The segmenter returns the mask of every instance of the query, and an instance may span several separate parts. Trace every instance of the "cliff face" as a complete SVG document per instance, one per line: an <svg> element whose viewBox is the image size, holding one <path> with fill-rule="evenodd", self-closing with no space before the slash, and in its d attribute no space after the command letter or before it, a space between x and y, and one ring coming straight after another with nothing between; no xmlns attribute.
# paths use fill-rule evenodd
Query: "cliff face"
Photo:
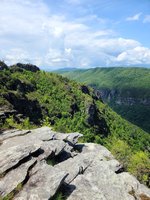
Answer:
<svg viewBox="0 0 150 200"><path fill-rule="evenodd" d="M28 131L10 130L1 133L0 138L1 143L0 148L0 191L1 199L29 200L32 199L41 200L56 199L62 197L69 200L139 200L150 199L150 190L143 185L140 184L136 179L128 173L123 171L123 167L112 155L106 148L100 145L91 143L77 144L78 138L82 136L82 134L76 133L65 134L52 131L49 127L44 127Z"/></svg>
<svg viewBox="0 0 150 200"><path fill-rule="evenodd" d="M126 105L130 106L140 104L146 106L150 106L150 98L146 97L139 97L133 96L132 92L130 90L125 92L127 93L125 94L123 94L123 91L118 90L120 89L98 89L98 90L100 93L103 100L110 103L111 102L112 102L118 105Z"/></svg>
<svg viewBox="0 0 150 200"><path fill-rule="evenodd" d="M130 90L110 89L106 89L100 88L102 89L98 89L98 91L100 94L104 102L108 104L111 108L123 117L129 121L135 124L140 127L144 130L148 132L150 132L150 100L149 96L144 96L140 95L139 96L137 91L136 94Z"/></svg>

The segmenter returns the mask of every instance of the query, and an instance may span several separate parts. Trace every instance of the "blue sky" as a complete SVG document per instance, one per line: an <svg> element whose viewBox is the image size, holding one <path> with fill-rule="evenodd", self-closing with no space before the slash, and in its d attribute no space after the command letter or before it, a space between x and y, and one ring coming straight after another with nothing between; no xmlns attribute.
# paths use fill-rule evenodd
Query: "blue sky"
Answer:
<svg viewBox="0 0 150 200"><path fill-rule="evenodd" d="M43 69L54 69L68 67L76 67L83 68L103 66L113 66L150 65L150 41L149 37L150 33L150 0L22 0L0 0L0 58L10 65L19 62L36 64Z"/></svg>

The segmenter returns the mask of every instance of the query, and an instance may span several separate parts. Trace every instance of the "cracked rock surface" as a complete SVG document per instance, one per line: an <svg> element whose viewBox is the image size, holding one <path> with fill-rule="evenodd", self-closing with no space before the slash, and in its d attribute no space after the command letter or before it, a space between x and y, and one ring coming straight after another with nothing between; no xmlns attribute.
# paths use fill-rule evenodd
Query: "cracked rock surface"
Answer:
<svg viewBox="0 0 150 200"><path fill-rule="evenodd" d="M60 191L63 193L64 199L73 200L144 200L141 198L150 199L150 190L146 187L138 182L138 180L127 172L123 172L122 167L119 163L106 148L100 145L91 143L77 144L78 138L83 135L79 133L74 133L66 134L54 132L49 127L44 127L26 131L12 130L8 130L0 134L0 199L29 200L46 200L55 199L54 196Z"/></svg>

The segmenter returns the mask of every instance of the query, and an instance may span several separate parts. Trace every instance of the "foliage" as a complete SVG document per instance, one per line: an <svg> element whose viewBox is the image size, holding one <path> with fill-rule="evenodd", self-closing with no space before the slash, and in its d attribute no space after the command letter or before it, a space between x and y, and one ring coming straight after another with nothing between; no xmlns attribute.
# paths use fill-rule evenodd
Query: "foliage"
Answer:
<svg viewBox="0 0 150 200"><path fill-rule="evenodd" d="M9 128L24 129L29 129L30 131L31 128L35 128L36 126L32 124L31 123L29 120L29 118L25 118L22 122L18 123L20 122L17 123L13 115L10 115L6 120L4 124L2 126L3 129Z"/></svg>
<svg viewBox="0 0 150 200"><path fill-rule="evenodd" d="M56 71L56 73L62 74L62 75L77 81L91 86L95 88L100 90L104 95L103 96L104 100L119 114L129 121L137 125L147 132L150 132L150 112L149 103L144 104L139 102L144 102L149 101L150 97L150 69L145 68L129 67L128 68L122 67L113 67L109 68L98 68L82 70L64 71ZM121 99L126 101L126 99L136 99L136 104L129 105L122 103L121 105L116 103L116 99Z"/></svg>
<svg viewBox="0 0 150 200"><path fill-rule="evenodd" d="M150 186L149 180L150 170L150 160L148 154L144 152L140 151L137 152L131 156L129 161L128 164L128 171L130 172L137 177L140 181L149 186Z"/></svg>
<svg viewBox="0 0 150 200"><path fill-rule="evenodd" d="M66 199L64 195L63 196L62 192L58 192L54 195L55 196L50 199L53 200L65 200Z"/></svg>
<svg viewBox="0 0 150 200"><path fill-rule="evenodd" d="M127 166L129 162L129 158L131 154L131 150L129 146L125 141L118 139L114 138L116 139L114 139L110 142L112 143L108 145L111 147L109 148L110 150L121 163L124 167L126 170L127 168Z"/></svg>

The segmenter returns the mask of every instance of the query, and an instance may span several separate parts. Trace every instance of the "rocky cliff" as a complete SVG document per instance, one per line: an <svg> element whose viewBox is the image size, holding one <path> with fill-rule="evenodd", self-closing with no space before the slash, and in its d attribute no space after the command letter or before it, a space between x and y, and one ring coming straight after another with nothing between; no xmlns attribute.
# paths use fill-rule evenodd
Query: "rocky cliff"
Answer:
<svg viewBox="0 0 150 200"><path fill-rule="evenodd" d="M123 171L123 167L112 155L106 148L98 144L88 143L81 144L77 143L78 138L82 136L82 134L76 133L65 134L52 131L49 127L43 127L38 129L22 131L16 130L11 130L5 131L0 134L0 199L29 200L37 199L38 200L58 199L58 195L62 193L62 199L75 200L150 200L150 190L138 182L135 177L126 172Z"/></svg>

